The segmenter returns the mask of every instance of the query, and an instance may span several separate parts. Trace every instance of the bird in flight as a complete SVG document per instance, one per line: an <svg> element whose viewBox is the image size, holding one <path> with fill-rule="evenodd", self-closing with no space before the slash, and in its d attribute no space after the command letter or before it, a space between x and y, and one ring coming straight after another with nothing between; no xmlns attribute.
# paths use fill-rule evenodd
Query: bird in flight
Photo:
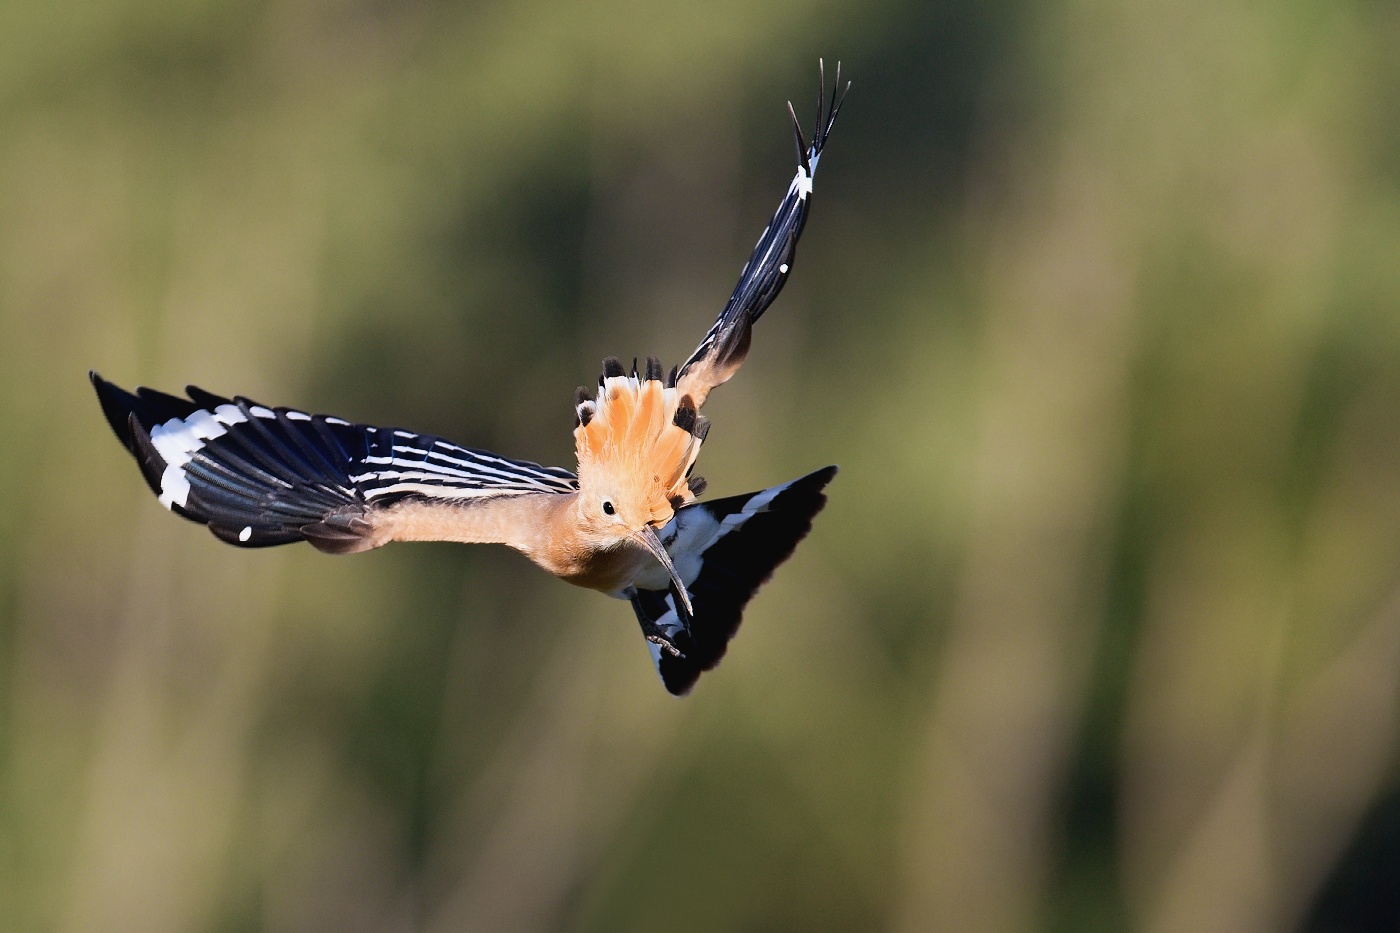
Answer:
<svg viewBox="0 0 1400 933"><path fill-rule="evenodd" d="M89 373L105 415L162 505L239 547L262 547L304 541L329 554L350 554L400 540L507 544L563 580L630 601L666 689L681 696L721 660L750 599L810 529L837 467L830 466L766 490L701 502L705 481L691 473L710 423L698 412L712 390L732 377L749 352L752 327L786 284L809 208L816 169L844 96L839 67L828 104L823 72L812 139L808 144L789 102L798 155L798 171L743 270L728 303L689 358L667 374L655 357L627 372L616 358L606 359L595 395L580 387L575 398L576 473L461 446L432 435L222 397L189 385L186 399L143 387L130 392Z"/></svg>

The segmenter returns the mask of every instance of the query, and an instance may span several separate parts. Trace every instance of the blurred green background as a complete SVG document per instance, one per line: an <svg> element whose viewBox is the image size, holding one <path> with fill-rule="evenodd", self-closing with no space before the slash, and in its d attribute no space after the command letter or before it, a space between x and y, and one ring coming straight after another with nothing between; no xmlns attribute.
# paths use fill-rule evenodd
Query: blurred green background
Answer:
<svg viewBox="0 0 1400 933"><path fill-rule="evenodd" d="M1400 5L1372 0L646 2L297 0L13 0L0 8L0 929L23 931L1347 931L1400 929L1400 54ZM813 534L753 604L725 663L679 702L661 689L628 606L554 582L506 550L420 544L338 559L301 547L241 552L160 510L101 418L84 373L174 390L189 383L572 466L571 393L610 355L684 359L709 324L794 171L785 100L810 124L819 54L856 82L826 155L792 283L759 326L749 364L706 408L716 424L699 466L716 496L761 488L835 461L843 467Z"/></svg>

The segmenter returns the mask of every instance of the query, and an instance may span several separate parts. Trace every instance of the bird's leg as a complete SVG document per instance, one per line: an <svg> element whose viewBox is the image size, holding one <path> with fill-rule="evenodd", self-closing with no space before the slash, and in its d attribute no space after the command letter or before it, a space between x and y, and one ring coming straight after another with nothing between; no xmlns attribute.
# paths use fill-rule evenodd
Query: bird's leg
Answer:
<svg viewBox="0 0 1400 933"><path fill-rule="evenodd" d="M672 604L677 607L676 613L683 626L684 632L688 639L692 636L691 624L692 616L692 611L688 592L683 599L681 593L673 578L670 590Z"/></svg>
<svg viewBox="0 0 1400 933"><path fill-rule="evenodd" d="M688 614L678 607L679 603L673 592L664 597L657 591L640 592L634 587L629 587L618 595L631 601L643 635L647 641L657 646L672 657L681 658L687 657L683 646L691 645ZM661 624L661 620L673 617L684 621L679 625L673 623Z"/></svg>

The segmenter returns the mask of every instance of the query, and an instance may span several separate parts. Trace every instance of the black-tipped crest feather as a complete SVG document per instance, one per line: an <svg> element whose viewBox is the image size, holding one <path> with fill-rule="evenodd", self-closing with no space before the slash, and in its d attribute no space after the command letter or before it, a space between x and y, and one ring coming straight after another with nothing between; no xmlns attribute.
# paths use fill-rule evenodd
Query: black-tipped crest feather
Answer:
<svg viewBox="0 0 1400 933"><path fill-rule="evenodd" d="M575 418L574 427L587 426L596 410L594 401L589 396L588 390L581 386L576 389L574 402Z"/></svg>

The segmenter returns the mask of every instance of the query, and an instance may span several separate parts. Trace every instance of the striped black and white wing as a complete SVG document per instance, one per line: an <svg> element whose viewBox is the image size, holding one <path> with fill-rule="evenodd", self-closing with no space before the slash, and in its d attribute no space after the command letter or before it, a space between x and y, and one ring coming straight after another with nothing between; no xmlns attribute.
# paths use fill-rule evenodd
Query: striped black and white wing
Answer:
<svg viewBox="0 0 1400 933"><path fill-rule="evenodd" d="M694 614L688 631L676 611L674 594L662 584L654 588L637 587L628 595L644 632L659 629L681 652L676 656L649 639L648 646L667 691L677 696L687 694L702 673L718 665L739 626L745 606L778 565L787 559L810 529L814 518L827 502L823 490L838 471L833 465L785 484L757 492L689 505L679 510L660 535L691 598Z"/></svg>
<svg viewBox="0 0 1400 933"><path fill-rule="evenodd" d="M573 473L455 445L440 438L403 430L350 423L340 418L260 405L242 397L227 399L190 386L186 399L142 387L130 393L92 373L91 377L109 424L140 465L146 480L163 505L182 516L207 525L216 536L237 546L258 547L306 540L323 550L341 554L373 546L368 518L373 511L412 498L462 503L475 499L536 493L571 493L578 487Z"/></svg>
<svg viewBox="0 0 1400 933"><path fill-rule="evenodd" d="M689 359L680 367L678 385L683 394L690 394L698 405L702 405L710 390L728 380L741 365L749 349L752 327L784 287L794 262L796 246L803 229L810 204L815 171L850 82L842 89L838 62L835 86L827 107L823 68L820 79L814 135L809 146L804 140L800 126L789 102L797 147L798 169L781 203L757 243L727 304Z"/></svg>

